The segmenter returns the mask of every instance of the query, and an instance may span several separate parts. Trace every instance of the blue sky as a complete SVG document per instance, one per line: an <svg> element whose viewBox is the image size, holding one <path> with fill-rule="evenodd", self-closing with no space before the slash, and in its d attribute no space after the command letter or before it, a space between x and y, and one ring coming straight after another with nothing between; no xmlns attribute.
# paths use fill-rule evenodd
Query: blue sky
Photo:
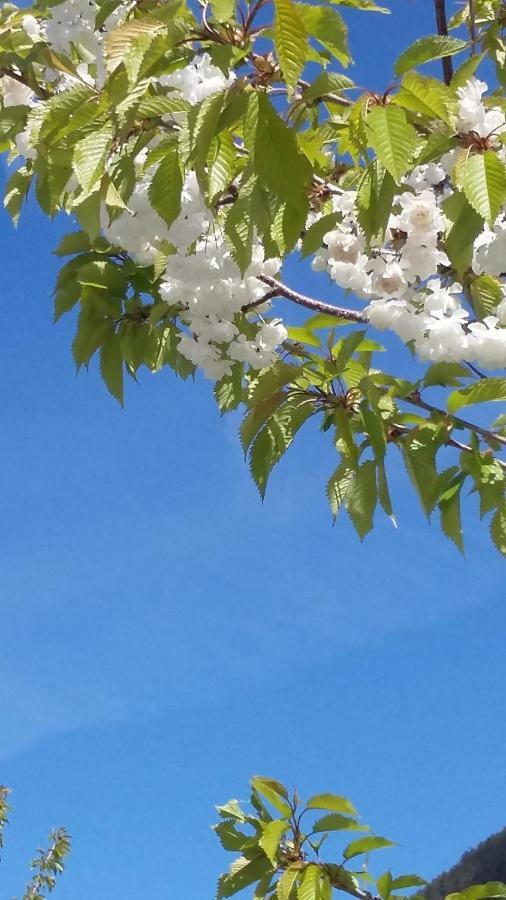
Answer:
<svg viewBox="0 0 506 900"><path fill-rule="evenodd" d="M31 206L16 233L1 213L2 293L0 535L1 547L0 780L12 787L15 810L0 873L1 900L22 891L26 863L51 827L64 823L75 837L72 856L58 895L63 900L146 900L211 898L216 876L228 862L210 831L215 803L247 795L247 780L255 771L281 778L304 794L327 789L350 796L373 828L399 842L399 848L378 855L378 867L433 875L453 862L464 849L503 826L506 724L503 695L505 612L502 563L473 514L468 516L466 560L425 523L398 465L394 483L400 529L380 520L374 534L361 546L344 517L333 529L322 489L335 461L326 440L310 427L275 473L263 507L241 457L234 418L220 419L206 383L184 384L165 373L130 386L124 411L106 394L95 371L75 377L70 353L71 319L53 327L50 294L58 262L49 253L68 223L49 223ZM396 2L396 18L352 17L355 48L367 62L354 73L357 81L379 89L389 84L389 62L409 39L432 30L430 2ZM330 298L322 284L291 264L287 279Z"/></svg>

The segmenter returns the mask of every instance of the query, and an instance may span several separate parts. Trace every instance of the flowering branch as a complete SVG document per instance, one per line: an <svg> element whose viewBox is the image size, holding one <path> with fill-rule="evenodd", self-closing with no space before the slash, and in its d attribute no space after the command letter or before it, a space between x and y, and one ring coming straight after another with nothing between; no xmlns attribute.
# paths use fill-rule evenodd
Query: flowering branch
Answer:
<svg viewBox="0 0 506 900"><path fill-rule="evenodd" d="M366 321L361 312L340 307L309 297L294 290L273 278L263 275L258 279L274 289L275 294L291 301L310 310L354 322L363 323Z"/></svg>

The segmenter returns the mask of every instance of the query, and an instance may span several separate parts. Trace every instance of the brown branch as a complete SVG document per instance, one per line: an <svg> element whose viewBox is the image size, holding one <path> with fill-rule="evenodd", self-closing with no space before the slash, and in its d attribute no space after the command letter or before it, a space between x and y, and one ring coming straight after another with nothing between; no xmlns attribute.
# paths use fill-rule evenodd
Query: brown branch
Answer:
<svg viewBox="0 0 506 900"><path fill-rule="evenodd" d="M434 0L435 11L438 35L443 36L448 36L448 29L447 24L445 0ZM442 61L443 77L445 84L449 85L453 76L453 66L451 57L443 57Z"/></svg>
<svg viewBox="0 0 506 900"><path fill-rule="evenodd" d="M438 414L449 419L458 429L468 429L488 440L494 440L506 447L506 438L480 426L445 411L423 400L419 394L416 392L402 399L411 404L428 412Z"/></svg>
<svg viewBox="0 0 506 900"><path fill-rule="evenodd" d="M323 313L334 317L362 324L366 322L362 314L358 311L340 307L304 295L292 289L275 279L268 276L259 276L259 279L273 289L277 295L315 312Z"/></svg>

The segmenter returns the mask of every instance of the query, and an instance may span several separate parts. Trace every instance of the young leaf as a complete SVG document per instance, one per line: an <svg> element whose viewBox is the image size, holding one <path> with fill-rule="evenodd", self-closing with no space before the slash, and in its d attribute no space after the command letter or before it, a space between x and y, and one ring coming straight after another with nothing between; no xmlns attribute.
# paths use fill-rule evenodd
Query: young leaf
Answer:
<svg viewBox="0 0 506 900"><path fill-rule="evenodd" d="M429 61L453 55L462 51L468 46L467 42L453 37L445 36L428 36L420 38L416 41L399 56L395 64L394 71L397 76L402 75L410 69Z"/></svg>
<svg viewBox="0 0 506 900"><path fill-rule="evenodd" d="M262 795L286 818L291 817L291 808L288 802L288 793L285 787L277 780L260 776L254 776L251 780L252 789Z"/></svg>
<svg viewBox="0 0 506 900"><path fill-rule="evenodd" d="M415 129L407 120L406 115L403 110L398 107L391 106L376 106L368 114L366 120L370 145L385 168L389 171L396 183L398 183L407 170L414 152L418 144L418 139Z"/></svg>
<svg viewBox="0 0 506 900"><path fill-rule="evenodd" d="M464 165L460 174L461 185L465 195L473 208L489 225L493 223L506 199L506 167L494 151L488 150L483 153L471 154Z"/></svg>
<svg viewBox="0 0 506 900"><path fill-rule="evenodd" d="M274 39L276 50L284 79L289 89L294 90L300 77L307 55L308 39L302 18L299 14L299 5L291 0L275 0L275 14Z"/></svg>
<svg viewBox="0 0 506 900"><path fill-rule="evenodd" d="M356 816L357 812L351 801L344 797L332 794L319 794L311 796L306 804L306 809L327 810L333 812Z"/></svg>
<svg viewBox="0 0 506 900"><path fill-rule="evenodd" d="M289 823L284 819L276 819L266 823L262 823L262 833L258 843L274 867L277 865L277 858L281 839L289 827Z"/></svg>
<svg viewBox="0 0 506 900"><path fill-rule="evenodd" d="M330 831L339 831L343 830L360 831L370 831L369 826L362 824L355 819L336 813L331 813L317 820L314 824L312 830L315 834Z"/></svg>
<svg viewBox="0 0 506 900"><path fill-rule="evenodd" d="M179 161L177 146L175 144L169 146L153 177L149 187L149 200L155 210L166 223L170 225L177 217L181 209L181 195L183 183Z"/></svg>
<svg viewBox="0 0 506 900"><path fill-rule="evenodd" d="M350 61L348 42L347 28L342 18L338 12L328 7L316 6L305 3L297 2L297 8L309 36L320 43L344 66L348 65Z"/></svg>
<svg viewBox="0 0 506 900"><path fill-rule="evenodd" d="M372 528L377 499L376 466L374 461L368 460L360 466L352 481L345 500L346 509L362 541Z"/></svg>
<svg viewBox="0 0 506 900"><path fill-rule="evenodd" d="M344 859L348 860L357 856L377 849L395 846L395 842L389 840L375 835L362 838L352 842L346 846L343 852Z"/></svg>
<svg viewBox="0 0 506 900"><path fill-rule="evenodd" d="M117 399L122 407L124 402L123 391L123 359L121 349L121 338L119 334L115 333L111 333L109 337L102 344L100 355L100 369L102 377L110 393Z"/></svg>
<svg viewBox="0 0 506 900"><path fill-rule="evenodd" d="M327 498L329 502L334 521L335 521L338 513L345 500L347 492L354 477L354 473L353 469L349 467L346 461L343 460L331 476L327 484L326 490Z"/></svg>
<svg viewBox="0 0 506 900"><path fill-rule="evenodd" d="M453 392L448 399L447 406L449 413L454 413L463 407L480 403L502 401L506 400L506 378L494 377L490 377L479 381L469 386Z"/></svg>

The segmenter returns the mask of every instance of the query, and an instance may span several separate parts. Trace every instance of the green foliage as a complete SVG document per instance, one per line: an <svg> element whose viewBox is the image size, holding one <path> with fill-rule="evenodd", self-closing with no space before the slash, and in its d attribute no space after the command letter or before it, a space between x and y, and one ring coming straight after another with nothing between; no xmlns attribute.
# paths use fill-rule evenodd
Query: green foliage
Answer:
<svg viewBox="0 0 506 900"><path fill-rule="evenodd" d="M397 76L403 75L409 70L427 62L444 57L448 57L456 54L464 50L467 46L467 42L458 38L437 35L422 37L417 40L399 56L395 64L394 71Z"/></svg>
<svg viewBox="0 0 506 900"><path fill-rule="evenodd" d="M4 203L15 222L30 194L48 215L70 214L73 228L54 253L64 258L54 289L54 320L69 313L77 324L72 351L77 370L97 365L107 390L122 405L126 398L125 374L135 378L143 367L154 373L167 366L180 378L194 376L195 367L179 348L190 335L184 286L167 303L161 283L169 258L179 252L165 234L143 264L104 238L104 224L137 219L136 190L149 184L148 197L164 228L179 220L183 187L192 172L214 222L246 282L245 301L230 323L241 340L253 340L260 324L271 321L256 282L249 302L260 240L266 257L286 261L295 249L305 258L320 251L328 232L349 226L336 198L349 189L354 190L360 250L375 259L388 238L393 261L407 239L402 229L389 230L400 209L399 195L413 191L406 179L415 167L445 159L455 191L446 197L446 181L436 186L445 218L437 243L447 256L438 268L443 288L459 280L471 313L480 321L495 314L504 294L503 277L471 271L475 239L506 205L506 169L503 158L504 134L459 134L459 89L483 63L495 67L500 88L486 103L502 109L506 50L497 3L478 3L472 24L470 4L464 3L450 23L450 33L422 37L401 54L394 67L399 80L380 92L365 90L341 71L352 62L341 6L365 12L389 12L371 0L279 0L242 5L231 0L216 0L195 10L181 0L135 3L117 27L105 27L116 0L98 6L97 26L106 30L102 77L90 85L82 77L82 47L58 54L43 41L33 42L22 28L23 13L9 4L3 9L0 32L0 69L28 86L37 98L32 107L0 105L0 146L17 164L8 181ZM343 508L361 540L372 530L377 510L395 522L391 475L400 458L427 517L438 514L443 532L462 549L461 499L470 487L497 547L504 553L504 425L478 425L459 416L462 407L506 400L500 371L485 377L473 363L436 362L411 381L377 365L382 348L369 338L363 304L344 309L306 297L267 277L264 296L311 309L305 321L286 319L288 337L279 349L279 361L262 372L232 358L229 372L217 381L213 391L220 413L241 412L240 438L254 480L263 499L273 471L304 426L318 426L336 454L325 489L334 521ZM235 74L213 94L186 99L166 78L191 62L195 54L208 54L224 74ZM416 67L461 53L464 60L447 85ZM68 76L65 91L46 78L49 69ZM422 278L414 302L422 307L426 286ZM24 163L20 165L19 139L30 147ZM253 869L245 865L234 876L243 881ZM45 0L34 11L43 18L49 8ZM98 61L85 58L93 76ZM317 888L325 896L324 878Z"/></svg>
<svg viewBox="0 0 506 900"><path fill-rule="evenodd" d="M61 828L51 832L49 849L39 851L38 855L31 861L31 868L34 873L23 894L22 900L43 900L56 888L57 880L64 870L67 856L70 850L71 840L65 829ZM9 789L4 786L0 785L0 850L4 844L4 831L7 824L10 807L8 803Z"/></svg>

